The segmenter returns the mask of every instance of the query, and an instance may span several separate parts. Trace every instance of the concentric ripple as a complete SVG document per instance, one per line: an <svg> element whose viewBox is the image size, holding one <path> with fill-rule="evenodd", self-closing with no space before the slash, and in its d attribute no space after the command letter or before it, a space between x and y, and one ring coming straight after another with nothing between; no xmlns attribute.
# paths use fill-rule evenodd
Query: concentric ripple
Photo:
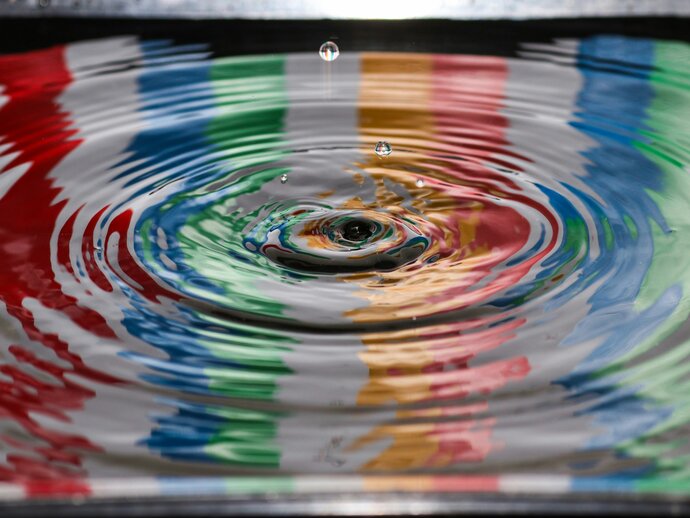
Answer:
<svg viewBox="0 0 690 518"><path fill-rule="evenodd" d="M265 491L263 474L282 491L301 491L300 476L323 473L361 474L361 489L509 490L524 482L534 491L690 491L688 356L690 213L690 77L685 69L690 47L681 43L607 36L521 47L519 57L342 52L336 61L324 62L317 53L221 58L203 46L118 38L0 57L0 440L0 481L22 484L30 492L97 494L99 479L160 476L159 487L185 487L165 476L209 477L258 475L256 490ZM394 149L387 157L374 151L382 140Z"/></svg>

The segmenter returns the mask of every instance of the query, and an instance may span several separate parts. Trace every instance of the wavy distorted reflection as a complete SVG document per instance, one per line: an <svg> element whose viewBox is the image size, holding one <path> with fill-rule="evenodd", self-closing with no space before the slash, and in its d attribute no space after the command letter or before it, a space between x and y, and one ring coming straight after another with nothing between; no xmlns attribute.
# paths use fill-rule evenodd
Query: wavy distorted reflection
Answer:
<svg viewBox="0 0 690 518"><path fill-rule="evenodd" d="M440 475L479 475L483 489L501 490L501 476L562 475L573 490L612 479L626 490L688 491L688 333L690 157L690 80L684 68L690 48L680 43L609 36L523 47L521 57L342 52L336 61L324 62L317 53L215 58L205 46L118 38L0 57L0 445L0 481L18 483L35 492L89 493L94 480L117 477L274 475L294 490L298 476L314 474L410 475L430 491ZM374 152L381 142L390 144L391 154ZM385 479L362 479L386 489Z"/></svg>

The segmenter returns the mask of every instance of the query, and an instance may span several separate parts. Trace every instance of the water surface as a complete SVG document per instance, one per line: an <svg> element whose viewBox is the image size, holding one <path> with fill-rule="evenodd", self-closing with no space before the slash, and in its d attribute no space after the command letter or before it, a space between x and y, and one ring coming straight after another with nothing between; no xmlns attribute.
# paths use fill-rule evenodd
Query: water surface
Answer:
<svg viewBox="0 0 690 518"><path fill-rule="evenodd" d="M519 57L393 53L347 53L328 63L314 53L218 58L209 47L127 37L79 43L0 58L0 479L4 498L33 495L324 491L337 479L338 490L690 492L689 300L690 200L690 47L684 43L610 36L522 45ZM374 153L378 141L390 143L390 156Z"/></svg>

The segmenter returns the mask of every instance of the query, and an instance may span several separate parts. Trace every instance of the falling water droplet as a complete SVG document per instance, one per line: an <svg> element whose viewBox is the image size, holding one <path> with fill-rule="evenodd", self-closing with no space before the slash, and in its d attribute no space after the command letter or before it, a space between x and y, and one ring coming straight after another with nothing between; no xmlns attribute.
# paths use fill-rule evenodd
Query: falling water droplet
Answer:
<svg viewBox="0 0 690 518"><path fill-rule="evenodd" d="M380 157L387 156L391 154L392 150L392 148L389 143L388 143L384 141L378 141L375 147L375 153Z"/></svg>
<svg viewBox="0 0 690 518"><path fill-rule="evenodd" d="M327 41L321 45L319 50L319 54L322 60L330 62L336 60L339 55L339 49L335 42Z"/></svg>
<svg viewBox="0 0 690 518"><path fill-rule="evenodd" d="M416 180L416 185L419 189L420 188L424 187L425 183L423 179L420 178Z"/></svg>
<svg viewBox="0 0 690 518"><path fill-rule="evenodd" d="M287 183L288 179L288 178L287 174L282 174L280 177L280 182L283 184Z"/></svg>

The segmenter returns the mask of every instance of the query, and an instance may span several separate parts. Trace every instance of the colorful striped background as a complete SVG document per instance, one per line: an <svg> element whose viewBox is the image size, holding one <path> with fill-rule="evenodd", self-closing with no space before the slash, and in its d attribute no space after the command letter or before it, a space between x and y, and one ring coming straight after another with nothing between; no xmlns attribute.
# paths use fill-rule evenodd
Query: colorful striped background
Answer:
<svg viewBox="0 0 690 518"><path fill-rule="evenodd" d="M675 144L688 129L690 77L681 69L690 52L685 44L606 36L562 43L573 50L573 67L550 62L549 48L525 47L537 61L495 57L345 53L327 70L312 54L210 59L205 48L123 37L0 57L0 267L0 499L76 494L106 496L345 491L487 491L539 493L578 491L689 492L685 441L671 433L687 425L690 399L685 397L689 274L672 250L686 250L685 214L690 190L687 150ZM525 319L471 333L488 322L455 323L453 338L442 340L434 329L340 335L337 348L313 334L237 325L219 332L213 316L177 303L186 296L220 304L232 293L234 304L277 319L294 317L297 288L273 285L269 275L258 288L240 275L215 278L221 263L199 260L189 243L217 239L243 247L238 231L249 215L238 213L236 227L215 225L215 215L233 208L223 195L196 198L185 194L225 178L228 166L260 171L239 186L243 195L264 202L266 180L288 173L285 195L353 167L367 172L362 191L324 192L322 197L343 208L374 203L406 155L395 152L385 164L366 150L384 137L398 147L464 155L470 164L463 170L441 170L416 188L414 174L398 179L419 197L447 176L472 189L472 177L497 178L496 168L510 166L540 180L529 196L504 187L501 194L525 205L543 226L539 232L509 206L438 216L463 228L454 253L474 254L502 247L501 226L508 220L522 240L505 255L530 257L478 291L468 289L483 278L466 270L457 275L457 293L469 307L521 281L521 292L507 293L495 305L507 307L547 288L535 267L555 272L568 257L581 257L581 278L542 309L560 320L553 336L535 337ZM586 403L563 408L568 421L499 415L504 403L490 397L512 391L548 390L552 400L576 395ZM409 289L364 301L358 294L364 281L355 275L343 279L343 297L333 301L345 322L365 323L387 316L372 310L411 295ZM304 167L289 150L318 145L336 120L339 134L352 136L362 147L312 155ZM543 95L545 112L568 150L551 157L548 127L519 111L520 100ZM279 409L307 403L305 410L268 410L181 397L176 392L265 403ZM559 473L511 473L516 465L565 458ZM628 468L613 472L588 464L591 452L605 452ZM194 326L177 323L150 309L155 303L184 313ZM338 102L310 108L307 99L320 95L325 83ZM410 470L452 469L462 465L458 475L403 475ZM584 237L590 226L605 238L598 252ZM354 406L377 413L345 414L318 410ZM398 405L439 400L453 404L421 408ZM142 386L170 389L176 396L159 397ZM187 264L195 275L172 271L169 264ZM528 77L542 77L532 92L523 92ZM100 102L110 107L105 119L91 109ZM558 173L550 176L539 161L546 156ZM424 142L406 140L412 129L425 134ZM338 477L313 477L313 473L346 473ZM432 422L424 417L465 417ZM328 365L310 359L328 355ZM50 241L26 238L50 234Z"/></svg>

